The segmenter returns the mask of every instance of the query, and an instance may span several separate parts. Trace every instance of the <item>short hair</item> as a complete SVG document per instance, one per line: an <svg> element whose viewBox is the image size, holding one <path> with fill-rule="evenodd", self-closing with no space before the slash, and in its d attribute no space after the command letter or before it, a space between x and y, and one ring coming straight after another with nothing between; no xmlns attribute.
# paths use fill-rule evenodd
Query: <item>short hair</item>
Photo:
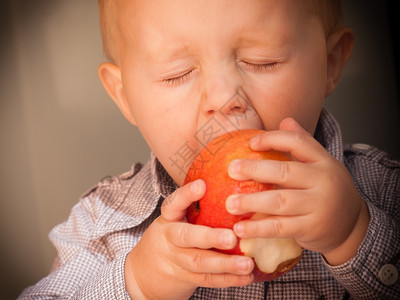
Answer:
<svg viewBox="0 0 400 300"><path fill-rule="evenodd" d="M328 35L336 29L342 23L343 19L342 5L341 0L307 0L312 13L318 16L322 22L323 26L324 26L325 34Z"/></svg>
<svg viewBox="0 0 400 300"><path fill-rule="evenodd" d="M115 27L117 10L115 3L117 1L127 1L125 0L98 0L99 7L100 23L101 34L103 43L103 51L108 60L112 62L116 62L117 56L117 50L115 46L117 41L118 35ZM303 0L313 14L319 17L324 27L325 34L328 35L337 28L342 21L342 9L341 0ZM300 0L293 0L298 1Z"/></svg>
<svg viewBox="0 0 400 300"><path fill-rule="evenodd" d="M116 33L114 28L116 24L112 24L116 22L115 21L116 9L115 2L120 0L98 0L99 11L100 25L101 34L103 47L103 51L107 59L111 61L111 62L115 62L116 54L115 44L116 42Z"/></svg>

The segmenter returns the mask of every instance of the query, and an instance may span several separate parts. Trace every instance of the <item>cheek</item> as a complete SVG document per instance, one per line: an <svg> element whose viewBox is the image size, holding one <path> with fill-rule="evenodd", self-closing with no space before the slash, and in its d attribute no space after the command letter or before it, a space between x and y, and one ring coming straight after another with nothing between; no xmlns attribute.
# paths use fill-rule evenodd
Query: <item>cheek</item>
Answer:
<svg viewBox="0 0 400 300"><path fill-rule="evenodd" d="M301 77L303 74L303 79L298 79L295 83L298 94L296 98L296 104L295 108L297 111L293 113L297 117L299 124L311 134L313 134L322 108L325 97L327 72L326 67L326 61L322 58L318 59L315 55L315 60L311 61L307 65L308 67L297 76Z"/></svg>
<svg viewBox="0 0 400 300"><path fill-rule="evenodd" d="M326 67L322 60L318 59L314 61L303 59L281 67L283 68L278 72L255 83L250 88L253 101L255 108L261 116L264 126L268 130L273 130L278 129L281 121L287 117L294 117L310 134L314 131L324 99L326 82Z"/></svg>
<svg viewBox="0 0 400 300"><path fill-rule="evenodd" d="M139 76L132 76L131 78L127 78L126 83L124 81L125 90L128 101L129 107L136 121L138 128L142 131L144 135L148 135L148 133L154 131L154 128L158 128L161 130L168 128L169 123L168 119L173 111L173 103L161 93L158 89L154 88L154 84L152 84L150 80Z"/></svg>
<svg viewBox="0 0 400 300"><path fill-rule="evenodd" d="M197 145L193 143L194 120L197 120L193 116L193 112L183 108L177 103L177 99L172 100L165 95L160 95L154 89L137 90L130 94L131 98L130 104L139 130L151 150L156 156L167 171L178 185L182 184L191 159L192 153L195 153Z"/></svg>

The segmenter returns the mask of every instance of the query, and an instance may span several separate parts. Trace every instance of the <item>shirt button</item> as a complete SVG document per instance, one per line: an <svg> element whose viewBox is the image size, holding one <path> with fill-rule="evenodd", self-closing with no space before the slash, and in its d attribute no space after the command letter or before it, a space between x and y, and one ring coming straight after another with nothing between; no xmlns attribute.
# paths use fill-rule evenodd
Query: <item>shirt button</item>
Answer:
<svg viewBox="0 0 400 300"><path fill-rule="evenodd" d="M398 271L396 267L394 265L390 264L384 264L380 269L378 275L382 283L388 286L392 285L397 282L398 276Z"/></svg>

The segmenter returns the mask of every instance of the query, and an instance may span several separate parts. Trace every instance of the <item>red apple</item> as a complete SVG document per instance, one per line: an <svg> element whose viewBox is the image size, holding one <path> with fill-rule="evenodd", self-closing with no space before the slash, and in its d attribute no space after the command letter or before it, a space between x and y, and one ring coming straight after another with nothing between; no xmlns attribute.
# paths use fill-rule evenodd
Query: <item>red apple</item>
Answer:
<svg viewBox="0 0 400 300"><path fill-rule="evenodd" d="M274 185L256 182L252 180L238 181L231 179L228 174L228 165L235 159L245 159L264 160L268 159L285 161L290 160L289 156L283 153L275 151L269 151L261 152L252 150L249 145L250 138L263 132L262 130L247 129L227 133L218 137L210 142L197 156L192 163L186 176L184 184L199 179L205 180L207 188L204 197L190 206L187 212L187 219L189 223L209 226L215 228L228 228L232 229L234 224L242 220L260 218L264 215L251 213L243 215L232 215L225 209L225 203L228 196L241 193L254 193L274 189ZM253 238L251 239L240 239L236 247L230 250L216 250L223 253L245 255L253 258L256 266L254 271L255 281L265 281L272 280L285 274L302 258L302 248L294 239L278 238Z"/></svg>

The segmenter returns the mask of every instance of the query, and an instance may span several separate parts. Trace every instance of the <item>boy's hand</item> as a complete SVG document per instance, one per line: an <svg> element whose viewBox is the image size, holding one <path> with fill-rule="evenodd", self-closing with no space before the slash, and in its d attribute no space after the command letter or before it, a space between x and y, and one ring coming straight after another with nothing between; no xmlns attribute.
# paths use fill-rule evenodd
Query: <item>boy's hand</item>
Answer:
<svg viewBox="0 0 400 300"><path fill-rule="evenodd" d="M345 166L335 159L307 132L295 121L291 118L283 120L278 131L271 131L254 138L251 142L251 146L255 151L276 150L290 153L295 160L286 162L265 160L261 161L251 160L240 160L232 162L229 169L230 175L233 179L241 180L252 179L260 182L277 184L278 188L274 190L251 194L234 195L228 198L226 204L228 211L234 214L241 214L251 212L257 212L269 215L262 219L237 223L234 228L236 235L241 238L258 237L293 237L304 248L322 253L330 264L337 265L343 263L355 255L359 246L363 239L369 222L369 215L366 205L359 195L355 186Z"/></svg>
<svg viewBox="0 0 400 300"><path fill-rule="evenodd" d="M132 250L127 258L125 266L125 277L127 290L134 299L139 297L153 299L188 299L198 286L220 288L231 286L241 286L250 284L253 280L252 272L254 265L252 259L242 256L234 256L217 253L209 248L230 249L236 245L237 239L231 229L215 229L203 226L189 224L185 220L186 210L193 202L198 200L204 195L205 185L203 181L195 181L180 188L164 201L161 216L154 221L146 231L140 241Z"/></svg>

